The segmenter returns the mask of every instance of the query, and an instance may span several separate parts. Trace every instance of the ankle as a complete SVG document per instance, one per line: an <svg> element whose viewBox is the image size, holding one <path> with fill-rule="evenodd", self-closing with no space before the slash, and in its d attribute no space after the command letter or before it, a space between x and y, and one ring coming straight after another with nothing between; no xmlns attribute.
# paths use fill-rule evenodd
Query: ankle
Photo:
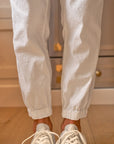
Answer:
<svg viewBox="0 0 114 144"><path fill-rule="evenodd" d="M48 125L51 131L52 131L53 126L51 121L49 117L45 117L47 118L38 119L34 120L33 123L33 130L35 133L37 124L42 123L44 123Z"/></svg>
<svg viewBox="0 0 114 144"><path fill-rule="evenodd" d="M65 118L64 118L62 123L61 126L61 132L62 132L67 124L75 124L78 128L78 129L81 133L81 131L80 119L78 120L73 120Z"/></svg>

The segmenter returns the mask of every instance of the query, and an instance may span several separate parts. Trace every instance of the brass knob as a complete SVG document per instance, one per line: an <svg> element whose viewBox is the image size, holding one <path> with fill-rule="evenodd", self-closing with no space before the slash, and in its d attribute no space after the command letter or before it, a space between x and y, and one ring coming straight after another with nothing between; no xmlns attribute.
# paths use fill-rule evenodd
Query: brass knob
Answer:
<svg viewBox="0 0 114 144"><path fill-rule="evenodd" d="M101 76L102 73L100 72L102 71L96 70L96 76L99 76L97 77Z"/></svg>
<svg viewBox="0 0 114 144"><path fill-rule="evenodd" d="M57 51L62 51L62 47L60 43L56 43L54 47L54 50Z"/></svg>
<svg viewBox="0 0 114 144"><path fill-rule="evenodd" d="M60 64L61 65L56 65L56 71L58 72L62 72L62 65Z"/></svg>

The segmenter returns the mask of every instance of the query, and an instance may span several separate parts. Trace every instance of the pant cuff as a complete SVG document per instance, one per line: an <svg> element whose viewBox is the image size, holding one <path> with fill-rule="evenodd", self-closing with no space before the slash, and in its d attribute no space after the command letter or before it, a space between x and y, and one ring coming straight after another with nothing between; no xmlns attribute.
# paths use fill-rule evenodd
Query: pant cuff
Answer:
<svg viewBox="0 0 114 144"><path fill-rule="evenodd" d="M28 115L33 119L39 119L51 116L52 114L52 109L47 108L45 109L36 110L32 110L28 108L27 107Z"/></svg>
<svg viewBox="0 0 114 144"><path fill-rule="evenodd" d="M82 118L85 118L87 115L88 110L81 110L79 111L74 111L76 112L68 111L62 111L62 117L65 118L73 120L78 120Z"/></svg>

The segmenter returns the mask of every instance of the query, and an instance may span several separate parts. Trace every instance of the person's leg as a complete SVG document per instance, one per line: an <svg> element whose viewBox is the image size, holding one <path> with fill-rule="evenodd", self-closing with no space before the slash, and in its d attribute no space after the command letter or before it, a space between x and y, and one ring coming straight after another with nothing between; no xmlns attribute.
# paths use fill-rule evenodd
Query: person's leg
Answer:
<svg viewBox="0 0 114 144"><path fill-rule="evenodd" d="M30 117L35 120L35 125L39 122L50 122L49 116L52 115L51 96L51 86L52 72L51 65L48 53L47 44L47 40L49 36L50 32L49 29L50 7L50 0L10 0L10 2L12 10L12 14L13 34L13 38L14 50L16 58L18 74L19 82L22 94L22 97L27 108L28 113ZM50 126L51 128L51 123Z"/></svg>
<svg viewBox="0 0 114 144"><path fill-rule="evenodd" d="M91 101L91 92L94 87L95 77L96 66L97 64L99 51L100 47L101 29L101 25L103 6L103 0L60 0L61 4L61 20L63 27L64 48L63 57L63 66L61 84L62 107L62 116L64 119L61 127L62 131L67 123L73 123L77 124L79 129L80 129L80 119L85 117L87 116L87 112Z"/></svg>

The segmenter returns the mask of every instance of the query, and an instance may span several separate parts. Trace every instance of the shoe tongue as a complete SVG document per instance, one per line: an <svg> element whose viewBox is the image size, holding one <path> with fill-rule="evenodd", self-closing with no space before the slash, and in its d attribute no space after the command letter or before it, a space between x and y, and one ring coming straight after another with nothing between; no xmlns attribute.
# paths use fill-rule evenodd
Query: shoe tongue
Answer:
<svg viewBox="0 0 114 144"><path fill-rule="evenodd" d="M78 130L78 127L74 124L67 124L64 129L67 130Z"/></svg>
<svg viewBox="0 0 114 144"><path fill-rule="evenodd" d="M71 130L78 130L78 127L74 124L67 124L64 129L60 135L61 137L66 131Z"/></svg>
<svg viewBox="0 0 114 144"><path fill-rule="evenodd" d="M50 129L48 125L43 123L39 123L38 125L37 123L36 129L37 131L42 130L50 130Z"/></svg>

